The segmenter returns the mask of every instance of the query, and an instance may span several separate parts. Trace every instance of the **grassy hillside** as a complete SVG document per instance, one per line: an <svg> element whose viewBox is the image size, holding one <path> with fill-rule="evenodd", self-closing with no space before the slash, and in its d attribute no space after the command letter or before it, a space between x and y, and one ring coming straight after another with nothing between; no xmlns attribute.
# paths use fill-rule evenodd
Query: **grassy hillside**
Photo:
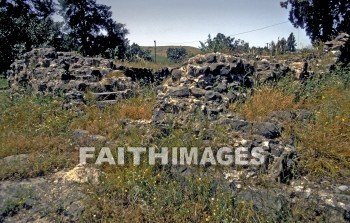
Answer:
<svg viewBox="0 0 350 223"><path fill-rule="evenodd" d="M181 46L160 46L158 47L157 48L157 63L151 62L135 62L119 61L115 62L119 65L123 65L131 67L145 67L155 69L155 70L160 69L164 67L179 67L183 64L177 64L167 59L167 49L173 47L183 47ZM199 54L202 52L197 48L188 46L183 46L187 51L188 52L188 56L189 58ZM152 59L154 60L154 46L143 46L142 49L146 50L150 50L151 52Z"/></svg>
<svg viewBox="0 0 350 223"><path fill-rule="evenodd" d="M201 50L195 47L187 46L157 46L157 61L163 61L164 59L167 60L167 49L170 48L178 48L182 47L186 49L188 53L189 57L192 57L196 55L201 53ZM150 50L152 54L152 57L154 57L154 46L144 46L141 48L148 50Z"/></svg>

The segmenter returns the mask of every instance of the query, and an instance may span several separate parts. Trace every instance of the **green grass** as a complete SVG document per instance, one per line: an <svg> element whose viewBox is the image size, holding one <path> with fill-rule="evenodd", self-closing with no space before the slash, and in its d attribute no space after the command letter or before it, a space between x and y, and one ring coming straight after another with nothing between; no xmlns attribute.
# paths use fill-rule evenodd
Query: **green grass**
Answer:
<svg viewBox="0 0 350 223"><path fill-rule="evenodd" d="M198 54L200 54L202 53L201 50L195 47L187 46L157 46L157 58L166 58L167 56L167 49L170 48L178 48L182 47L185 48L188 53L189 57L192 57ZM144 46L141 48L148 50L150 50L153 57L154 57L154 46Z"/></svg>
<svg viewBox="0 0 350 223"><path fill-rule="evenodd" d="M3 78L0 77L0 90L3 89L4 89L8 88L8 84L7 79Z"/></svg>
<svg viewBox="0 0 350 223"><path fill-rule="evenodd" d="M286 77L276 84L269 86L265 86L255 90L251 96L242 104L235 104L231 105L231 109L240 113L250 120L255 121L264 121L274 111L294 111L299 108L305 108L312 112L311 122L305 123L292 121L284 123L284 132L281 134L287 138L294 136L296 140L296 145L300 155L300 171L312 177L329 177L333 180L344 180L350 176L350 115L350 67L347 68L339 68L332 73L328 73L325 75L315 75L313 79L302 82L294 82L292 76Z"/></svg>
<svg viewBox="0 0 350 223"><path fill-rule="evenodd" d="M86 202L89 208L84 213L83 220L94 219L100 222L267 222L270 218L268 214L256 212L250 202L233 204L234 198L234 192L217 183L216 177L204 177L205 171L200 171L196 177L176 177L168 170L158 167L129 167L114 167L109 169L105 169L106 174L100 185L87 187L85 192L91 194Z"/></svg>
<svg viewBox="0 0 350 223"><path fill-rule="evenodd" d="M31 96L10 100L8 93L2 92L0 95L4 100L2 100L0 115L1 120L0 125L0 158L21 154L28 154L28 162L23 162L19 166L17 162L9 164L0 164L0 179L29 177L33 177L44 174L58 168L62 168L72 163L71 157L75 152L73 147L69 139L71 131L68 128L70 122L75 116L74 112L70 111L62 110L60 99L38 98Z"/></svg>
<svg viewBox="0 0 350 223"><path fill-rule="evenodd" d="M36 177L37 176L49 173L56 169L61 169L78 163L78 153L75 147L75 143L71 138L72 132L77 129L82 129L87 130L92 134L104 135L109 139L117 139L124 140L118 121L125 118L137 120L145 119L149 120L152 115L152 110L155 100L155 96L152 89L146 89L141 95L112 106L102 109L97 108L93 103L84 109L85 115L78 115L72 110L62 110L62 98L57 98L26 96L12 100L9 99L10 95L6 92L0 92L1 107L0 114L0 159L6 157L14 155L24 154L28 154L28 162L24 162L20 165L16 162L9 165L5 163L0 163L0 179ZM135 137L141 137L137 133L137 129L135 129Z"/></svg>

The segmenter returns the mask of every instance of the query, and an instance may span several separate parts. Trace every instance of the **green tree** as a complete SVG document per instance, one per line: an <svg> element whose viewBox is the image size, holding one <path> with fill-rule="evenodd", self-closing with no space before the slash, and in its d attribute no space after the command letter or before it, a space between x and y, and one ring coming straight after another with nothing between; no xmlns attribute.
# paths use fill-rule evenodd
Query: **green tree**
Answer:
<svg viewBox="0 0 350 223"><path fill-rule="evenodd" d="M270 46L271 55L273 56L276 55L276 50L277 52L276 47L276 43L273 41L271 41Z"/></svg>
<svg viewBox="0 0 350 223"><path fill-rule="evenodd" d="M145 50L141 48L138 44L134 43L132 45L128 47L126 53L125 58L130 61L137 61L141 60L150 61L152 60L151 53L149 50Z"/></svg>
<svg viewBox="0 0 350 223"><path fill-rule="evenodd" d="M285 38L283 37L280 41L279 39L276 45L276 49L278 54L284 54L287 50L288 46L287 48L287 42Z"/></svg>
<svg viewBox="0 0 350 223"><path fill-rule="evenodd" d="M167 58L171 61L175 63L179 63L184 61L186 58L188 54L186 49L182 47L180 48L168 48L167 51Z"/></svg>
<svg viewBox="0 0 350 223"><path fill-rule="evenodd" d="M126 49L128 45L128 41L125 36L128 34L128 30L126 29L124 24L117 23L112 18L112 13L109 6L96 3L96 0L59 0L60 8L60 14L64 17L66 30L73 42L75 50L80 51L83 55L87 55L91 56L96 55L109 55L116 58L121 58L125 55Z"/></svg>
<svg viewBox="0 0 350 223"><path fill-rule="evenodd" d="M304 29L305 28L307 34L312 41L326 41L341 32L348 32L350 29L350 0L285 0L281 2L281 7L288 9L289 7L290 11L289 19L296 28L300 27Z"/></svg>
<svg viewBox="0 0 350 223"><path fill-rule="evenodd" d="M201 51L208 53L209 52L220 52L224 53L241 52L249 52L249 43L244 42L244 41L239 39L235 40L235 39L220 33L219 33L212 39L210 35L208 35L208 39L204 43L200 41L200 47Z"/></svg>
<svg viewBox="0 0 350 223"><path fill-rule="evenodd" d="M56 36L60 35L60 27L59 23L54 22L50 16L55 12L55 3L51 0L1 0L0 3L0 73L4 73L8 69L10 64L24 52L29 51L35 47L40 47L51 46L54 44L54 40Z"/></svg>
<svg viewBox="0 0 350 223"><path fill-rule="evenodd" d="M296 41L295 37L293 33L291 33L288 38L287 41L287 47L289 52L295 52L296 50Z"/></svg>
<svg viewBox="0 0 350 223"><path fill-rule="evenodd" d="M229 52L233 50L234 46L234 40L236 39L229 37L227 37L223 34L219 33L212 39L211 40L211 35L208 35L208 38L205 43L201 42L200 41L201 46L200 49L204 52Z"/></svg>

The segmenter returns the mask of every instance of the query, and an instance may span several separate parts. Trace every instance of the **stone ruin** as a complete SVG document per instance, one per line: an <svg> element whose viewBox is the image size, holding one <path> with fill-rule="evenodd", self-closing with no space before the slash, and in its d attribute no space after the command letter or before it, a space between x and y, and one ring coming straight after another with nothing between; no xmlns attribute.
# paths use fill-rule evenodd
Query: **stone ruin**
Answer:
<svg viewBox="0 0 350 223"><path fill-rule="evenodd" d="M9 84L13 95L20 94L24 94L27 92L32 92L38 95L64 96L66 102L65 106L68 107L86 102L86 93L91 91L96 100L97 105L102 107L107 105L114 104L119 101L130 97L144 84L155 84L159 83L170 74L169 69L165 68L155 72L146 68L130 68L123 66L116 66L112 60L100 58L86 58L74 52L57 52L52 48L45 48L41 49L35 49L25 54L11 65L10 69L7 73Z"/></svg>
<svg viewBox="0 0 350 223"><path fill-rule="evenodd" d="M246 55L231 56L220 54L209 54L204 56L200 55L190 59L183 67L171 70L166 68L156 71L146 68L131 68L123 66L119 66L112 60L100 58L86 58L74 52L57 52L52 48L35 49L26 53L13 63L7 73L9 84L11 88L12 95L23 94L29 91L39 95L63 95L66 101L65 106L70 107L77 104L86 103L87 97L87 92L92 92L98 106L102 107L130 97L143 85L158 85L164 82L172 73L172 78L158 88L161 98L164 91L169 91L169 95L177 97L193 97L188 103L195 102L204 97L207 105L204 112L210 116L214 116L231 102L244 96L240 89L253 87L254 85L277 80L291 72L297 80L304 80L313 74L309 67L309 63L317 63L312 58L308 60L297 55L287 60L279 60L269 57L250 57ZM330 55L333 59L327 68L331 69L338 61L347 64L350 60L350 35L342 33L332 41L326 42L324 47L325 55ZM171 107L165 110L170 111Z"/></svg>
<svg viewBox="0 0 350 223"><path fill-rule="evenodd" d="M334 40L324 43L324 49L326 53L331 53L333 56L333 62L334 64L340 62L344 63L345 65L350 63L350 35L345 33L341 33L343 34L338 35Z"/></svg>
<svg viewBox="0 0 350 223"><path fill-rule="evenodd" d="M338 187L323 189L322 194L317 194L319 190L318 185L307 185L303 179L295 180L293 171L298 162L298 154L294 146L294 138L287 139L280 137L284 120L308 122L311 116L310 112L305 110L274 112L265 120L260 122L250 122L229 109L230 104L246 97L246 89L253 88L258 84L276 80L288 74L293 74L296 80L302 80L309 76L308 62L299 57L283 61L267 58L252 58L214 53L192 57L184 66L170 70L166 68L155 72L151 70L118 66L111 60L99 58L85 58L75 53L69 53L57 52L53 49L34 49L12 64L8 77L12 93L21 94L28 90L40 95L63 95L67 101L67 106L86 102L86 92L92 92L100 107L111 104L132 96L143 84L156 84L156 103L151 121L145 122L139 122L125 121L125 125L146 128L153 126L160 130L162 134L169 134L172 128L188 128L195 137L203 141L203 147L206 142L215 140L214 132L218 126L224 129L227 141L219 146L228 146L243 147L250 151L255 147L259 147L263 149L267 159L265 165L261 167L248 166L238 170L231 168L225 174L225 178L230 182L230 186L238 193L244 192L239 190L242 177L246 179L254 178L263 173L273 180L291 184L284 196L288 198L293 195L293 202L303 202L307 199L317 200L321 209L334 211L336 216L340 216L344 213L350 213L349 198L337 189ZM334 55L334 62L344 62L349 61L349 37L346 33L325 44L326 54ZM189 172L186 167L181 173Z"/></svg>

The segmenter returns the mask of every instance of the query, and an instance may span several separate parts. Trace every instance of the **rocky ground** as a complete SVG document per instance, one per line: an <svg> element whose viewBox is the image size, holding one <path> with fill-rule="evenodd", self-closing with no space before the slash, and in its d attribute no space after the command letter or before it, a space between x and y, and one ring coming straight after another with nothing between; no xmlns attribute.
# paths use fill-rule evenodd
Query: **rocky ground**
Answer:
<svg viewBox="0 0 350 223"><path fill-rule="evenodd" d="M0 222L74 222L78 221L80 216L84 210L84 204L83 200L86 194L82 192L81 184L90 183L97 183L101 174L98 170L81 166L78 166L69 171L60 171L48 176L29 179L25 179L18 181L2 181L0 184L0 207L1 213L0 218Z"/></svg>

